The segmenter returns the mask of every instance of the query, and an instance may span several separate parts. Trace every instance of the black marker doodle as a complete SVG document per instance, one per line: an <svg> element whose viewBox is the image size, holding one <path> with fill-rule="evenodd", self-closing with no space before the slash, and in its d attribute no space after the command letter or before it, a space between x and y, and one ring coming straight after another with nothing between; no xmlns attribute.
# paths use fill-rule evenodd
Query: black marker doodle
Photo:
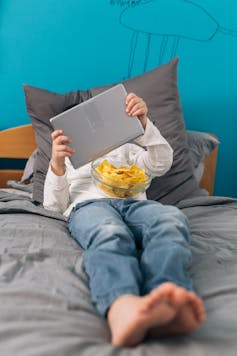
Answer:
<svg viewBox="0 0 237 356"><path fill-rule="evenodd" d="M144 3L144 1L142 0L110 0L110 5L118 5L122 7L126 6L133 7L139 5L140 3Z"/></svg>
<svg viewBox="0 0 237 356"><path fill-rule="evenodd" d="M180 40L185 39L202 42L203 41L211 41L218 32L230 36L237 37L237 31L222 27L214 17L203 7L192 1L188 0L145 0L138 2L135 7L131 5L136 1L128 1L130 5L123 9L120 15L120 24L133 32L132 38L128 68L128 77L131 76L132 71L140 34L145 35L146 41L145 55L143 69L145 73L147 69L150 51L151 41L155 35L162 37L158 59L158 65L161 64L168 49L171 48L170 58L173 58L177 52ZM110 1L121 5L127 1L112 1Z"/></svg>

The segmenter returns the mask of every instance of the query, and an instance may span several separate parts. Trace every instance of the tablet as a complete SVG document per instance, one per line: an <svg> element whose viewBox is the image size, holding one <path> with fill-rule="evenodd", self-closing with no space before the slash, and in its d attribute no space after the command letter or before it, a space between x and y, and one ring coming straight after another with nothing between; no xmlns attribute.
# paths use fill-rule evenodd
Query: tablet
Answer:
<svg viewBox="0 0 237 356"><path fill-rule="evenodd" d="M54 129L59 129L63 130L64 134L72 139L71 145L76 151L70 159L74 168L78 168L83 165L92 161L116 148L141 136L144 132L143 126L137 117L130 117L126 112L125 100L127 93L122 83L118 84L107 90L61 113L50 119L50 121Z"/></svg>

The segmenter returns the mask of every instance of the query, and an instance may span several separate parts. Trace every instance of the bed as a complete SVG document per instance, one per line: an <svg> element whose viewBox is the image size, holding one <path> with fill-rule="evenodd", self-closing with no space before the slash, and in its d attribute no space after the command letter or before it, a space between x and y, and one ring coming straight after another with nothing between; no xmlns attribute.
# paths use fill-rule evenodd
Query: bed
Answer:
<svg viewBox="0 0 237 356"><path fill-rule="evenodd" d="M175 203L188 217L192 236L191 245L193 256L193 264L190 272L193 278L195 290L203 297L207 313L207 319L197 331L190 335L174 337L157 340L148 339L135 348L122 348L111 346L110 335L106 321L100 317L91 302L87 278L82 265L83 250L69 236L64 216L45 210L31 192L26 193L20 189L10 187L5 183L9 180L20 181L23 170L0 170L0 232L1 236L0 245L1 254L0 271L0 354L5 356L47 356L52 355L87 356L91 355L112 356L172 356L189 356L236 355L236 343L237 324L236 318L237 308L237 200L232 198L213 196L214 183L218 144L201 157L202 169L198 179L198 190L178 199ZM29 159L35 148L42 151L42 143L33 120L32 124L0 131L0 157ZM189 138L200 136L197 132L189 132ZM194 146L190 145L188 153L189 159ZM200 164L192 167L194 176L195 168L200 171ZM204 133L205 138L212 136Z"/></svg>

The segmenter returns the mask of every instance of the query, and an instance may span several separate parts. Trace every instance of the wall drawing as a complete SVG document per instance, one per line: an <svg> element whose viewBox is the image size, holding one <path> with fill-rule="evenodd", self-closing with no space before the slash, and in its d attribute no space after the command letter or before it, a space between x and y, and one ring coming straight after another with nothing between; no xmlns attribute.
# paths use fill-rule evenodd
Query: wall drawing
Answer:
<svg viewBox="0 0 237 356"><path fill-rule="evenodd" d="M237 31L222 27L216 18L202 6L196 2L187 0L136 0L131 1L121 0L119 1L111 0L110 5L119 5L123 8L119 18L120 24L132 32L129 61L128 66L128 77L130 77L132 72L140 35L146 36L145 53L143 66L143 70L146 71L150 53L152 39L156 36L161 36L160 48L157 52L157 65L161 64L167 51L170 50L169 58L173 58L177 53L178 47L181 40L204 41L211 41L218 32L230 36L237 37Z"/></svg>

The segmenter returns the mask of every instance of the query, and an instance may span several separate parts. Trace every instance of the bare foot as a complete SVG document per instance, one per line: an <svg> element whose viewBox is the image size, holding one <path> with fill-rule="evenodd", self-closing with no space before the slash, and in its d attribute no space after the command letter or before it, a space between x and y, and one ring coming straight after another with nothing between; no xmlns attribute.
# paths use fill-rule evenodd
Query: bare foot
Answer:
<svg viewBox="0 0 237 356"><path fill-rule="evenodd" d="M124 295L117 298L112 304L108 313L108 322L111 330L112 338L112 344L119 346L134 346L143 341L147 334L148 330L157 327L162 328L176 318L177 309L181 306L181 300L178 298L174 298L175 291L180 288L173 284L168 282L163 284L144 297L129 295Z"/></svg>
<svg viewBox="0 0 237 356"><path fill-rule="evenodd" d="M181 287L177 287L177 289L173 292L171 305L177 305L177 310L176 315L165 325L161 327L159 325L152 327L149 331L148 336L154 338L158 338L170 335L174 335L187 334L195 331L206 318L205 312L202 300L194 293L188 291Z"/></svg>

